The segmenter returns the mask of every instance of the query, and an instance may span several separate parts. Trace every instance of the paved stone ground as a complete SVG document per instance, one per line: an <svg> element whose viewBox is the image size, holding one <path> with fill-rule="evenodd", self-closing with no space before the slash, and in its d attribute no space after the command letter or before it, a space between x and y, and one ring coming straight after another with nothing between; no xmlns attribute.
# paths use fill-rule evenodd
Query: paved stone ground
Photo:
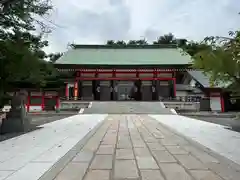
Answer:
<svg viewBox="0 0 240 180"><path fill-rule="evenodd" d="M81 150L58 174L54 180L141 180L240 180L240 167L226 159L222 160L195 146L189 141L181 136L176 134L155 120L146 115L109 115L105 120L103 124L89 140Z"/></svg>
<svg viewBox="0 0 240 180"><path fill-rule="evenodd" d="M107 101L105 102L93 102L91 108L87 108L85 109L83 114L172 114L172 111L171 113L170 109L162 107L161 102L150 102L130 101L115 101L117 102L111 101Z"/></svg>
<svg viewBox="0 0 240 180"><path fill-rule="evenodd" d="M56 114L58 115L51 114L47 114L47 113L43 115L41 114L29 114L29 117L31 120L30 130L28 132L10 133L2 135L0 135L0 142L3 141L19 136L25 134L39 129L38 125L39 126L42 125L56 121L61 120L61 119L69 117L76 114L77 113L65 114ZM1 122L0 124L1 126Z"/></svg>
<svg viewBox="0 0 240 180"><path fill-rule="evenodd" d="M221 125L226 126L237 132L240 132L240 120L237 120L233 118L225 117L221 118L223 117L206 117L202 116L204 117L196 116L185 116L187 117L194 118L194 119L208 122Z"/></svg>

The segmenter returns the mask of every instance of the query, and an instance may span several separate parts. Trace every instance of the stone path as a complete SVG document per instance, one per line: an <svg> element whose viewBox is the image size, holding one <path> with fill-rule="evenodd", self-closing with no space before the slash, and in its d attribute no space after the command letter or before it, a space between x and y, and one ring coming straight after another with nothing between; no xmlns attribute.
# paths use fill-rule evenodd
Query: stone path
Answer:
<svg viewBox="0 0 240 180"><path fill-rule="evenodd" d="M81 150L57 175L54 180L142 180L240 180L240 167L226 159L220 159L194 146L191 142L176 134L164 126L154 119L146 115L109 115L106 119L103 124L89 140Z"/></svg>

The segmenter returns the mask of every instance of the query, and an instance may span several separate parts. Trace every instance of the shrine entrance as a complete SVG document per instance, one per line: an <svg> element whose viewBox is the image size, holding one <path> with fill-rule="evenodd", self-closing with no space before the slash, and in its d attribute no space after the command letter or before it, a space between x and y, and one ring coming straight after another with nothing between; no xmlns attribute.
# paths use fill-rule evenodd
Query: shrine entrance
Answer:
<svg viewBox="0 0 240 180"><path fill-rule="evenodd" d="M167 86L161 86L161 81L157 80L140 80L142 79L134 80L104 80L100 79L100 80L85 81L81 81L81 85L82 84L79 88L80 93L78 94L82 97L78 97L78 99L86 100L107 101L125 101L129 100L142 101L157 101L162 97L168 96L170 91L172 91L171 87L166 85Z"/></svg>
<svg viewBox="0 0 240 180"><path fill-rule="evenodd" d="M97 70L85 71L79 70L75 78L75 84L79 84L74 86L74 99L88 100L105 101L124 101L128 100L143 101L158 101L162 97L174 97L176 93L176 80L173 76L173 71L163 72L159 70L136 70L132 71L122 70L106 69L101 71ZM68 89L65 91L68 92ZM71 94L70 93L65 94Z"/></svg>

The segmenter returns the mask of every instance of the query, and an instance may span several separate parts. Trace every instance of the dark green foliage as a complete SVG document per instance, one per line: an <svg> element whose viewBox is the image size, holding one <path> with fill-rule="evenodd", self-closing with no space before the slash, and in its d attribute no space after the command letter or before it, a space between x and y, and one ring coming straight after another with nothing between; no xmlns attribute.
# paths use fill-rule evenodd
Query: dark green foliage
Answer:
<svg viewBox="0 0 240 180"><path fill-rule="evenodd" d="M50 62L54 63L64 54L62 53L52 53L48 55Z"/></svg>
<svg viewBox="0 0 240 180"><path fill-rule="evenodd" d="M0 81L0 106L2 103L1 99L7 91L11 90L12 86L9 85L13 82L25 82L33 84L40 87L45 85L48 78L56 76L57 74L54 70L53 65L43 60L47 57L45 53L42 48L48 45L49 42L42 40L42 35L48 31L48 27L34 17L40 17L45 15L49 13L52 8L51 3L47 0L5 0L0 3L1 8L0 11ZM36 25L42 29L42 33L36 35Z"/></svg>
<svg viewBox="0 0 240 180"><path fill-rule="evenodd" d="M182 48L193 57L193 67L198 69L202 69L209 76L211 81L213 85L221 85L224 87L229 87L228 89L235 95L240 95L240 36L240 31L234 32L229 32L230 37L207 37L202 43L191 42Z"/></svg>

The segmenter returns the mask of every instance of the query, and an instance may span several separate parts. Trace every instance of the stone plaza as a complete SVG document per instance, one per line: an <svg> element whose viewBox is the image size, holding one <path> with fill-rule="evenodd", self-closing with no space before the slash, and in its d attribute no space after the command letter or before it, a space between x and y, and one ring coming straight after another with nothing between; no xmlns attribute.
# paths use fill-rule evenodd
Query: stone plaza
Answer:
<svg viewBox="0 0 240 180"><path fill-rule="evenodd" d="M41 126L41 129L4 141L0 143L0 180L116 180L239 180L240 176L240 152L237 148L240 143L240 137L239 133L227 130L222 126L196 120L171 113L169 109L161 107L156 108L156 104L152 103L155 108L155 114L151 108L151 112L147 108L151 103L141 104L121 103L111 104L101 103L93 103L92 109L86 109L80 114L49 123ZM121 113L116 114L117 110ZM93 112L98 109L97 113Z"/></svg>

